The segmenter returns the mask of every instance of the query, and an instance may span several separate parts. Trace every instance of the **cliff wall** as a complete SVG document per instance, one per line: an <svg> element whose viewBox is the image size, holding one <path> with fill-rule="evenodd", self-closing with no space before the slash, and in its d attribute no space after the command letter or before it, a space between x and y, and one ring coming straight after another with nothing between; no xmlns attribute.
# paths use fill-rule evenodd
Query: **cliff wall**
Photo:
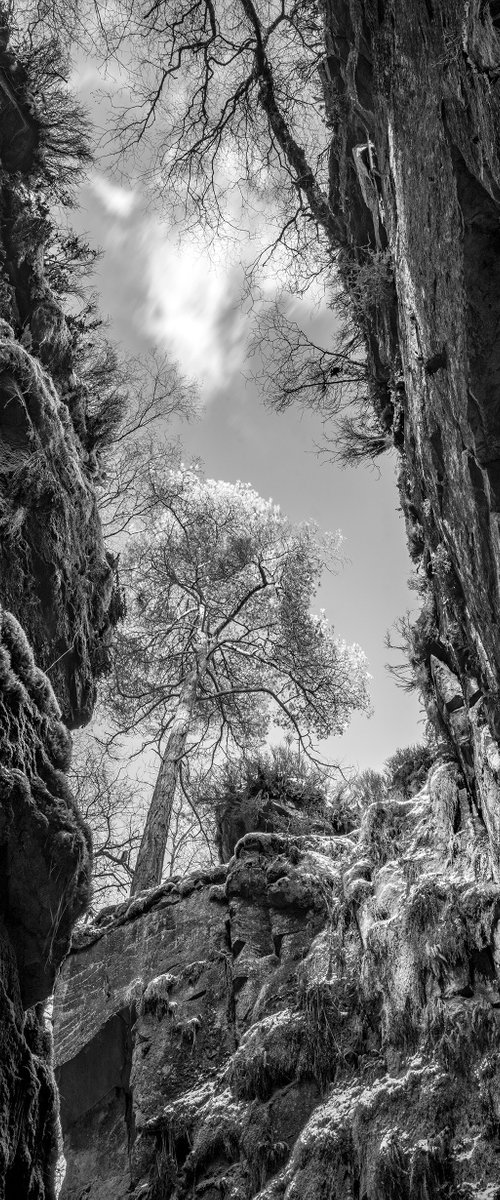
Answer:
<svg viewBox="0 0 500 1200"><path fill-rule="evenodd" d="M496 845L495 786L490 769L495 755L482 744L498 735L499 653L498 438L498 293L500 168L498 134L500 111L500 32L494 3L361 3L327 0L324 8L326 55L322 71L327 118L332 128L330 152L331 203L338 217L339 263L369 350L371 398L380 424L390 436L400 455L400 491L411 555L417 568L424 605L412 638L413 665L433 722L454 747L492 840Z"/></svg>
<svg viewBox="0 0 500 1200"><path fill-rule="evenodd" d="M57 295L50 289L44 259L55 229L49 215L49 202L66 198L80 132L74 123L66 147L56 117L69 102L52 47L26 43L22 57L11 49L3 9L0 13L0 785L0 1190L1 1200L44 1200L55 1195L57 1097L53 1078L51 1032L43 1014L58 965L68 949L72 925L88 903L90 869L90 834L79 816L65 777L72 747L68 728L88 720L95 697L95 679L106 666L108 632L117 609L114 567L105 552L97 513L94 483L97 463L85 437L85 389L74 369L72 332Z"/></svg>

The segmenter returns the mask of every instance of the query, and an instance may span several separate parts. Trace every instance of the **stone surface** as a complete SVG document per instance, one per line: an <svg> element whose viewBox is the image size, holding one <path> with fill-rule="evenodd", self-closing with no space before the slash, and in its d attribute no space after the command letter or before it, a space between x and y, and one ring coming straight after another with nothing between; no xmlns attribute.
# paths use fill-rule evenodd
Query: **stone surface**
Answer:
<svg viewBox="0 0 500 1200"><path fill-rule="evenodd" d="M496 1108L500 1094L499 990L500 888L492 879L491 854L471 836L472 811L458 766L441 760L417 796L402 801L395 794L367 809L360 828L349 838L247 834L217 878L190 879L186 889L171 884L124 906L84 933L62 969L57 986L55 1036L67 1172L60 1200L101 1200L206 1197L318 1200L323 1197L471 1197L497 1185Z"/></svg>
<svg viewBox="0 0 500 1200"><path fill-rule="evenodd" d="M125 1178L141 1194L142 1185L155 1177L158 1144L164 1136L176 1139L166 1158L187 1157L198 1100L206 1106L206 1117L212 1131L200 1132L200 1139L237 1139L238 1130L252 1139L252 1105L247 1103L245 1038L255 1024L255 1014L264 1022L281 1021L283 1006L293 992L297 967L326 916L325 880L317 874L323 860L304 848L297 852L301 865L290 864L285 838L259 835L242 841L239 856L207 878L193 878L182 896L174 884L158 890L154 904L144 913L138 900L106 925L89 929L58 978L56 1010L57 1071L66 1141L67 1175L61 1196L81 1196L85 1177L94 1179L89 1197L117 1196ZM288 1091L282 1114L279 1104L266 1136L282 1143L307 1117L318 1091L310 1072L299 1086L294 1081L295 1067L284 1040L281 1070ZM126 1082L120 1077L123 1022L130 1030ZM209 1152L205 1172L219 1178L222 1169ZM337 867L325 857L326 876L340 878ZM240 1081L228 1092L231 1070ZM222 1113L227 1132L219 1130L217 1112ZM99 1170L92 1156L91 1145L99 1156Z"/></svg>
<svg viewBox="0 0 500 1200"><path fill-rule="evenodd" d="M54 1196L54 1175L58 1153L57 1100L52 1067L52 1037L40 1011L24 1012L20 994L17 965L12 942L0 921L0 1045L0 1194L3 1200L16 1200L21 1197L31 1200L48 1200Z"/></svg>

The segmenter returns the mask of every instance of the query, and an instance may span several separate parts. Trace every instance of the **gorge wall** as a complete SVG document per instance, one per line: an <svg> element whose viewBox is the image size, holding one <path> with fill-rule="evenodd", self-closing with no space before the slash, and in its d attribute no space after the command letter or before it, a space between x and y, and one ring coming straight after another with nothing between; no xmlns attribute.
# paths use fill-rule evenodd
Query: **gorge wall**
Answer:
<svg viewBox="0 0 500 1200"><path fill-rule="evenodd" d="M72 746L68 728L87 721L93 708L96 678L106 665L107 645L117 599L114 565L104 549L95 499L96 458L86 434L86 391L74 368L73 332L47 276L45 257L54 237L48 204L67 195L78 134L77 113L66 111L73 132L66 148L57 126L69 101L49 47L37 55L32 42L21 58L11 48L4 9L0 9L0 808L0 1032L0 1195L3 1200L44 1200L55 1195L55 1167L58 1153L57 1098L52 1069L52 1038L43 1012L58 966L68 949L72 926L88 902L90 871L90 835L78 813L65 778Z"/></svg>
<svg viewBox="0 0 500 1200"><path fill-rule="evenodd" d="M300 831L291 812L289 830L245 833L216 874L171 883L101 916L74 945L59 977L56 1000L56 1041L67 1169L62 1195L70 1200L201 1198L205 1200L428 1200L432 1197L490 1200L500 1197L497 1162L500 1149L500 687L498 506L500 494L499 316L500 226L500 7L480 0L325 0L321 7L326 42L321 71L330 145L330 202L340 266L368 347L371 396L380 428L400 454L400 491L423 607L411 634L411 661L439 741L436 760L423 789L406 796L396 789L367 808L359 827L341 835Z"/></svg>

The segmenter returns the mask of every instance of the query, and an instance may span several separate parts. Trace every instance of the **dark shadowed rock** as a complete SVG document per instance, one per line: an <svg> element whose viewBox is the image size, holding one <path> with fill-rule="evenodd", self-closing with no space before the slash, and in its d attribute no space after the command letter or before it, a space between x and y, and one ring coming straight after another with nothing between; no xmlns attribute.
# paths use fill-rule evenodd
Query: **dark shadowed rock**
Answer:
<svg viewBox="0 0 500 1200"><path fill-rule="evenodd" d="M56 968L67 950L72 926L87 904L90 878L90 835L78 813L64 774L70 759L70 737L61 720L60 711L48 679L36 666L26 638L19 624L11 614L0 610L0 852L2 864L2 916L14 946L18 964L21 995L26 1008L44 999L51 993Z"/></svg>
<svg viewBox="0 0 500 1200"><path fill-rule="evenodd" d="M72 799L64 773L69 761L70 739L49 681L36 666L25 635L13 615L0 609L0 1038L0 1194L3 1199L45 1200L53 1197L54 1174L58 1151L56 1094L52 1070L52 1041L50 1025L44 1020L43 1003L52 991L56 971L68 947L72 925L87 904L90 875L90 838Z"/></svg>
<svg viewBox="0 0 500 1200"><path fill-rule="evenodd" d="M108 668L110 630L122 611L113 557L105 552L94 488L98 465L87 434L87 391L77 373L73 329L48 281L44 258L54 232L48 201L54 190L45 173L44 121L50 120L49 99L34 94L29 72L9 48L6 26L0 38L0 216L0 533L0 603L15 614L27 634L38 665L49 674L67 724L73 728L89 721L95 701L97 678ZM37 50L53 83L62 69L48 47ZM74 147L85 146L85 132L78 129L77 115L72 114Z"/></svg>
<svg viewBox="0 0 500 1200"><path fill-rule="evenodd" d="M59 965L68 948L72 926L88 901L90 869L90 834L77 812L66 778L72 746L66 725L79 725L90 718L95 697L96 679L107 668L110 627L119 614L114 562L105 552L97 511L94 483L97 463L87 447L82 386L74 371L71 328L45 277L44 252L51 233L44 154L50 99L30 91L29 70L11 52L3 8L0 24L0 822L0 1200L54 1200L58 1149L57 1098L53 1076L51 1026L43 1011ZM43 62L57 72L56 44L34 51L30 42L31 65ZM50 203L57 199L50 185Z"/></svg>
<svg viewBox="0 0 500 1200"><path fill-rule="evenodd" d="M112 558L105 553L97 511L95 490L67 409L40 363L11 334L0 331L0 599L30 631L31 642L38 663L47 670L70 728L89 720L95 700L95 679L106 668L110 625L110 611L117 582Z"/></svg>

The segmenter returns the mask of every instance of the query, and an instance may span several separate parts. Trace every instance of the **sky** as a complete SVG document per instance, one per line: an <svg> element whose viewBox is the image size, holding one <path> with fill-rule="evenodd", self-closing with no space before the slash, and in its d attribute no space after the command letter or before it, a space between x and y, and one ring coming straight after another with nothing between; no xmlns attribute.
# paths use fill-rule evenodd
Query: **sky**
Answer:
<svg viewBox="0 0 500 1200"><path fill-rule="evenodd" d="M200 458L207 477L248 482L266 499L271 497L293 521L315 521L323 529L342 530L346 563L341 573L323 578L316 605L325 609L339 637L360 644L367 656L371 679L372 716L355 714L347 733L322 745L323 754L344 767L381 769L388 756L398 748L423 739L424 726L417 698L398 689L385 667L386 660L398 661L384 646L385 631L408 609L415 609L415 593L406 586L411 570L395 481L396 459L392 453L379 460L379 470L367 467L342 469L316 454L323 434L318 415L291 410L281 416L266 408L261 388L252 382L246 349L250 319L240 300L241 262L246 250L215 245L209 255L201 243L179 246L177 235L144 199L139 184L125 186L98 163L80 190L78 207L70 213L71 226L104 251L93 278L102 314L110 319L109 333L127 355L147 352L153 347L171 354L183 372L199 386L201 405L200 417L182 429L183 459ZM331 311L317 303L296 301L295 315L305 320L314 337L328 336L333 318ZM76 80L82 101L96 111L94 72L81 70Z"/></svg>

